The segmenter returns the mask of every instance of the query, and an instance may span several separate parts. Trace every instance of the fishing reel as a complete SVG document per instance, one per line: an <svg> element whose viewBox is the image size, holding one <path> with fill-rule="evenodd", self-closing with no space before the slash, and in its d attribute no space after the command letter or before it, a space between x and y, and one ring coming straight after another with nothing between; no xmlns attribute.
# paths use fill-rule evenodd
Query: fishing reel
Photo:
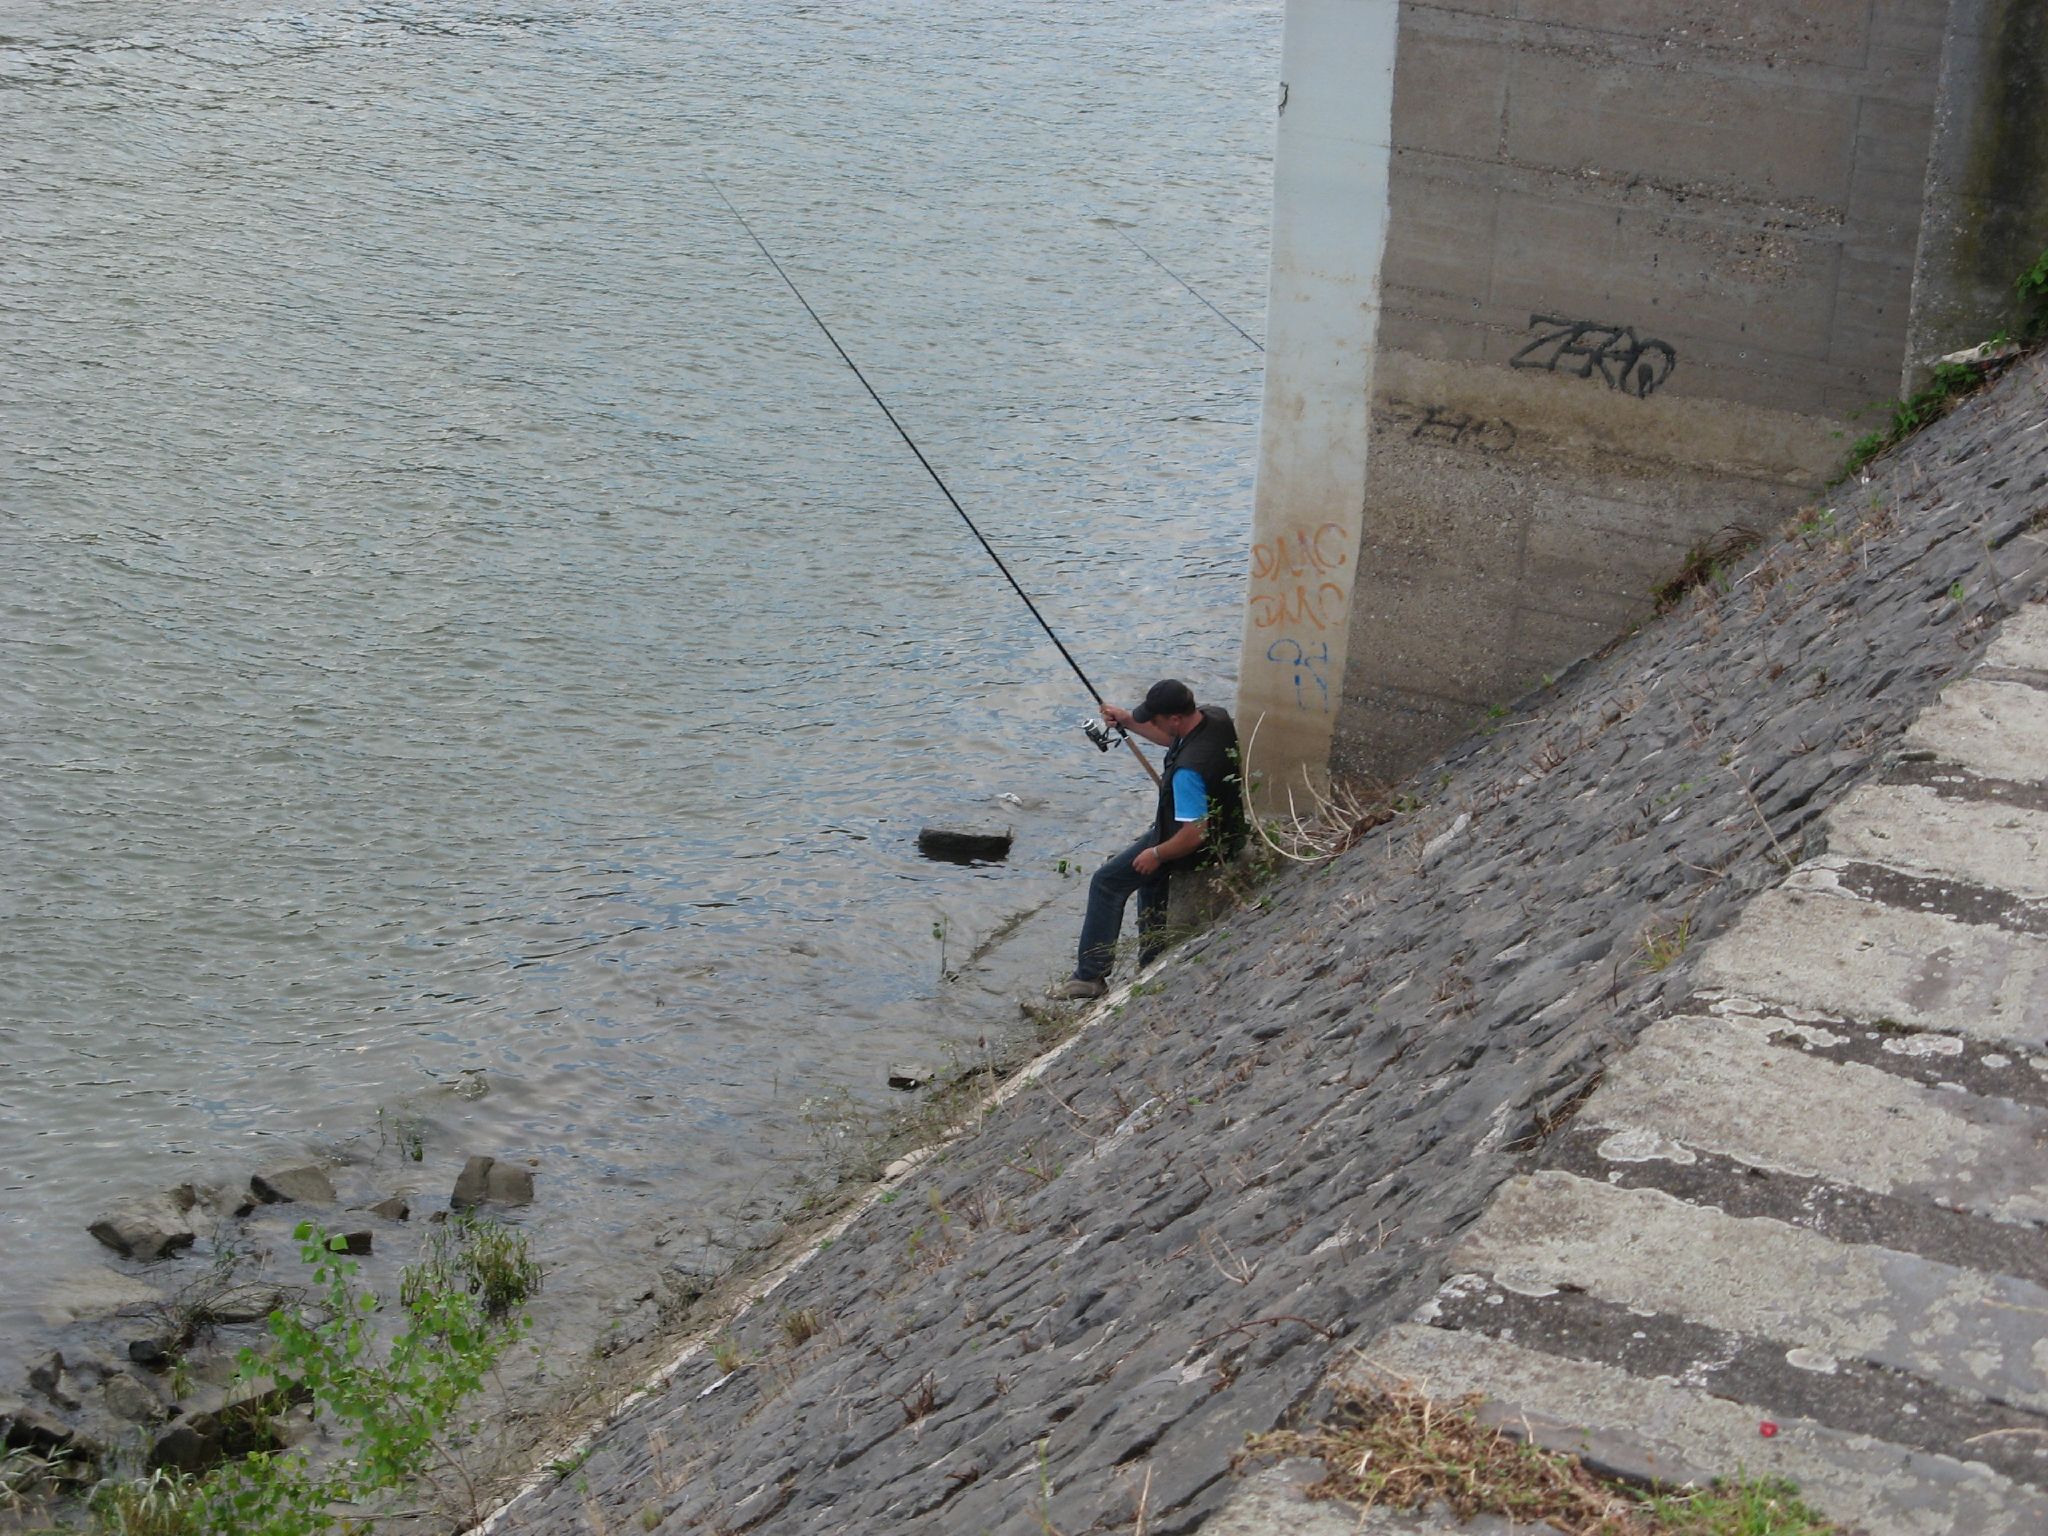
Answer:
<svg viewBox="0 0 2048 1536"><path fill-rule="evenodd" d="M1099 719L1083 720L1081 728L1090 741L1103 753L1107 753L1128 740L1127 732L1120 726L1111 725Z"/></svg>

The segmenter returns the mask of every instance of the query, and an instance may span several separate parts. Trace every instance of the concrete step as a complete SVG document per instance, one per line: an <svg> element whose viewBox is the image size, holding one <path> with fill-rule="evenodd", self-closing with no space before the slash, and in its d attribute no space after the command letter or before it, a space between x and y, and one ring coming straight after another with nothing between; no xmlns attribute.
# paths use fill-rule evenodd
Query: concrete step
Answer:
<svg viewBox="0 0 2048 1536"><path fill-rule="evenodd" d="M1981 774L2022 783L2039 784L2048 778L2048 691L2014 681L1991 681L1972 677L1953 684L1909 728L1905 739L1907 750L1932 750L1942 762L1954 763Z"/></svg>
<svg viewBox="0 0 2048 1536"><path fill-rule="evenodd" d="M2002 624L1999 632L1986 653L1984 667L2017 669L2048 675L2048 604L2035 603L2023 606Z"/></svg>
<svg viewBox="0 0 2048 1536"><path fill-rule="evenodd" d="M1853 860L1954 879L2037 902L2048 900L2048 812L1981 802L1956 802L1922 785L1877 784L1860 787L1828 816L1828 848L1831 861Z"/></svg>
<svg viewBox="0 0 2048 1536"><path fill-rule="evenodd" d="M1703 1483L1722 1472L1790 1478L1807 1501L1833 1518L1877 1536L2037 1536L2048 1529L2048 1496L1967 1459L1908 1448L1754 1404L1717 1396L1677 1379L1650 1376L1463 1331L1411 1325L1390 1330L1369 1352L1371 1365L1415 1384L1441 1400L1482 1393L1494 1421L1526 1429L1537 1442L1581 1455L1598 1468L1674 1483Z"/></svg>
<svg viewBox="0 0 2048 1536"><path fill-rule="evenodd" d="M1875 1024L1888 1022L2037 1050L2048 1047L2048 939L1920 911L1905 910L1846 893L1832 868L1801 866L1784 884L1753 899L1733 928L1703 955L1696 973L1699 985Z"/></svg>
<svg viewBox="0 0 2048 1536"><path fill-rule="evenodd" d="M1649 1028L1578 1113L1571 1135L1592 1141L1600 1177L1617 1165L1663 1162L1713 1175L1712 1160L1741 1165L1711 1180L1691 1178L1686 1198L1711 1203L1718 1186L1754 1186L1753 1170L1791 1175L1781 1202L1788 1221L1809 1203L1815 1181L1888 1197L1905 1229L1915 1216L1914 1202L1977 1215L1995 1223L2048 1223L2048 1108L1935 1087L1877 1066L1801 1051L1779 1041L1770 1024L1755 1018L1687 1016L1669 1019ZM2026 1228L2026 1248L2048 1252L2037 1231ZM1742 1214L1756 1214L1754 1191L1746 1191ZM1945 1231L1940 1246L1950 1248L1956 1237Z"/></svg>
<svg viewBox="0 0 2048 1536"><path fill-rule="evenodd" d="M1449 1267L1515 1293L1540 1298L1567 1292L1662 1322L1682 1320L1800 1354L1825 1373L1838 1361L1865 1361L1971 1397L1994 1391L2006 1403L2048 1413L2048 1347L2037 1350L2048 1313L2048 1287L1871 1245L1842 1243L1770 1218L1739 1218L1653 1190L1624 1188L1549 1170L1511 1182L1451 1255Z"/></svg>

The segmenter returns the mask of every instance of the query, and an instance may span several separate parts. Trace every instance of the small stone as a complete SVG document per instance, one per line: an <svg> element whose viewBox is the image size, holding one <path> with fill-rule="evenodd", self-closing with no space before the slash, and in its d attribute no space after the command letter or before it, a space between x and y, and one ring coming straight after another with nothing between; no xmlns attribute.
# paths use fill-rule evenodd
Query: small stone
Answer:
<svg viewBox="0 0 2048 1536"><path fill-rule="evenodd" d="M912 1064L897 1064L888 1068L887 1081L889 1087L904 1091L913 1091L925 1087L934 1080L935 1072L929 1067Z"/></svg>
<svg viewBox="0 0 2048 1536"><path fill-rule="evenodd" d="M68 1412L75 1412L80 1406L79 1400L67 1389L65 1360L61 1352L53 1352L29 1368L28 1383L32 1391L39 1393L59 1408Z"/></svg>
<svg viewBox="0 0 2048 1536"><path fill-rule="evenodd" d="M409 1220L410 1212L409 1200L405 1196L393 1195L368 1207L369 1213L391 1221L403 1222Z"/></svg>
<svg viewBox="0 0 2048 1536"><path fill-rule="evenodd" d="M530 1170L517 1164L501 1161L493 1164L487 1176L487 1198L494 1203L511 1206L523 1206L532 1204L534 1192L533 1176Z"/></svg>
<svg viewBox="0 0 2048 1536"><path fill-rule="evenodd" d="M451 1209L466 1211L484 1203L488 1197L488 1179L495 1162L491 1157L472 1156L467 1159L464 1167L457 1179L450 1200Z"/></svg>
<svg viewBox="0 0 2048 1536"><path fill-rule="evenodd" d="M207 1320L217 1323L236 1324L261 1321L284 1304L284 1292L274 1287L248 1284L225 1291L209 1300L203 1309Z"/></svg>
<svg viewBox="0 0 2048 1536"><path fill-rule="evenodd" d="M982 826L924 827L918 834L917 845L921 854L930 859L963 862L1006 859L1014 842L1014 832L1009 827Z"/></svg>
<svg viewBox="0 0 2048 1536"><path fill-rule="evenodd" d="M151 1469L166 1467L190 1474L202 1472L220 1458L220 1446L216 1438L203 1434L191 1423L181 1420L171 1424L156 1437L149 1451L147 1463Z"/></svg>
<svg viewBox="0 0 2048 1536"><path fill-rule="evenodd" d="M0 1402L0 1449L25 1450L45 1459L56 1458L60 1452L76 1473L79 1463L103 1461L109 1453L109 1444L103 1437L60 1421L36 1409L10 1402Z"/></svg>
<svg viewBox="0 0 2048 1536"><path fill-rule="evenodd" d="M55 1388L64 1371L65 1363L61 1352L53 1352L42 1361L31 1366L28 1373L28 1381L32 1390L47 1394Z"/></svg>
<svg viewBox="0 0 2048 1536"><path fill-rule="evenodd" d="M124 1372L107 1376L101 1387L102 1401L108 1412L118 1418L131 1423L148 1424L162 1420L166 1410L160 1399L143 1384Z"/></svg>
<svg viewBox="0 0 2048 1536"><path fill-rule="evenodd" d="M137 1202L117 1209L93 1222L87 1230L94 1238L123 1256L146 1262L157 1260L190 1247L196 1239L196 1232L168 1199Z"/></svg>
<svg viewBox="0 0 2048 1536"><path fill-rule="evenodd" d="M339 1234L348 1254L356 1256L365 1256L371 1254L373 1247L373 1235L368 1229Z"/></svg>
<svg viewBox="0 0 2048 1536"><path fill-rule="evenodd" d="M255 1174L251 1180L251 1191L264 1203L283 1203L332 1204L336 1198L335 1190L325 1171L315 1164Z"/></svg>

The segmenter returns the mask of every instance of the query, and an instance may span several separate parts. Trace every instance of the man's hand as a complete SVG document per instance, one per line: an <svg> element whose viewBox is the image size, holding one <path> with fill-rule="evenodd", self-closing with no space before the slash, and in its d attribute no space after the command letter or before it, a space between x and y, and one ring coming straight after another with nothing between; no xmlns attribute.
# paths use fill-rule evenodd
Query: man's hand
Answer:
<svg viewBox="0 0 2048 1536"><path fill-rule="evenodd" d="M1147 847L1134 856L1131 866L1140 876L1150 877L1159 869L1160 859L1156 847Z"/></svg>
<svg viewBox="0 0 2048 1536"><path fill-rule="evenodd" d="M1100 707L1102 718L1108 724L1127 731L1132 729L1137 724L1129 711L1106 701Z"/></svg>

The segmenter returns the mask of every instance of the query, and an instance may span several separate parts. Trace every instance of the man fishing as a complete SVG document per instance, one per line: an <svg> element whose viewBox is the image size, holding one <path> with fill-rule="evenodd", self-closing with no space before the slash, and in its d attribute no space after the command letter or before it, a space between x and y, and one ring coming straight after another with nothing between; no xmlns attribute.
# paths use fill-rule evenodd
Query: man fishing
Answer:
<svg viewBox="0 0 2048 1536"><path fill-rule="evenodd" d="M1104 996L1128 896L1139 893L1140 965L1148 964L1165 945L1162 929L1171 875L1237 854L1244 828L1236 729L1228 712L1218 706L1198 706L1188 685L1170 678L1155 683L1135 711L1107 704L1033 601L885 401L731 200L711 181L712 189L862 385L1101 709L1106 724L1169 749L1157 779L1160 796L1153 829L1099 869L1092 878L1075 975L1051 990L1055 997L1080 1000ZM1143 751L1126 737L1125 744L1143 761Z"/></svg>
<svg viewBox="0 0 2048 1536"><path fill-rule="evenodd" d="M1139 901L1139 965L1148 965L1165 946L1163 924L1171 876L1235 855L1242 838L1243 814L1236 728L1228 711L1217 705L1198 705L1190 688L1178 679L1157 681L1134 710L1102 702L1103 721L1168 749L1162 767L1153 828L1100 867L1092 876L1074 976L1052 988L1052 997L1084 1001L1105 995L1127 900L1136 891Z"/></svg>

